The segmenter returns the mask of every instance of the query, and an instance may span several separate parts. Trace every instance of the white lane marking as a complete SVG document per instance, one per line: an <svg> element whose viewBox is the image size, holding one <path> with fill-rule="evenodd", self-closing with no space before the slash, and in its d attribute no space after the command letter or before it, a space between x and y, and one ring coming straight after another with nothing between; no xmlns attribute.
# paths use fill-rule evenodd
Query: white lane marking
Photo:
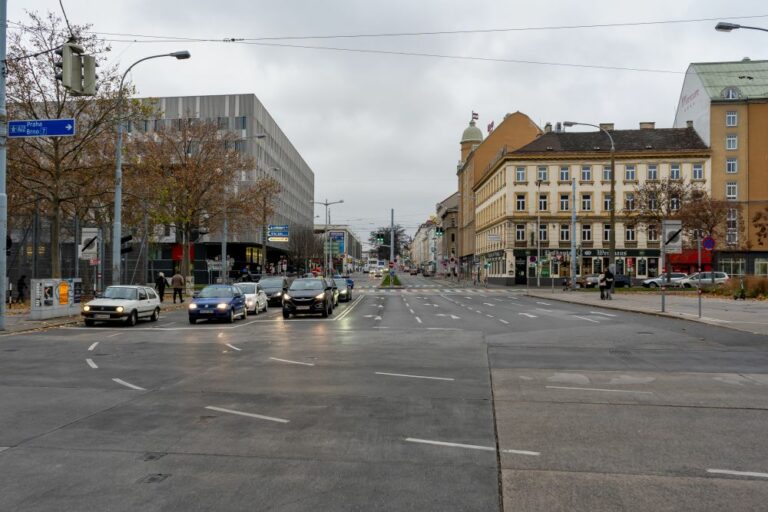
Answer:
<svg viewBox="0 0 768 512"><path fill-rule="evenodd" d="M522 311L519 315L528 317L529 318L538 318L536 317L538 316L527 313L522 313Z"/></svg>
<svg viewBox="0 0 768 512"><path fill-rule="evenodd" d="M165 323L165 326L175 325L178 323L176 322L169 322Z"/></svg>
<svg viewBox="0 0 768 512"><path fill-rule="evenodd" d="M618 315L606 313L595 311L590 311L591 314L602 315L602 316L611 317L615 317Z"/></svg>
<svg viewBox="0 0 768 512"><path fill-rule="evenodd" d="M93 344L89 346L88 351L92 351L98 346L99 342L94 342Z"/></svg>
<svg viewBox="0 0 768 512"><path fill-rule="evenodd" d="M540 311L548 313L552 313L553 311L553 310L542 308L536 308L537 311Z"/></svg>
<svg viewBox="0 0 768 512"><path fill-rule="evenodd" d="M544 302L537 301L536 303L540 305L550 306L551 304Z"/></svg>
<svg viewBox="0 0 768 512"><path fill-rule="evenodd" d="M87 358L86 361L89 366L94 369L98 369L98 367L96 363L90 358Z"/></svg>
<svg viewBox="0 0 768 512"><path fill-rule="evenodd" d="M221 338L225 335L224 334L223 332L219 332L217 337L220 338Z"/></svg>
<svg viewBox="0 0 768 512"><path fill-rule="evenodd" d="M411 314L415 314L414 310L413 309L409 309L409 310Z"/></svg>
<svg viewBox="0 0 768 512"><path fill-rule="evenodd" d="M464 299L471 299L473 298L469 296L465 296Z"/></svg>
<svg viewBox="0 0 768 512"><path fill-rule="evenodd" d="M421 324L422 322L422 320L417 316L414 318L418 321L417 322Z"/></svg>
<svg viewBox="0 0 768 512"><path fill-rule="evenodd" d="M410 307L409 303L405 302L405 306L409 308L410 308Z"/></svg>
<svg viewBox="0 0 768 512"><path fill-rule="evenodd" d="M764 478L768 478L768 473L752 472L735 471L731 470L717 469L707 469L707 473L716 474L721 474L739 476L746 476Z"/></svg>
<svg viewBox="0 0 768 512"><path fill-rule="evenodd" d="M490 307L495 307L495 305L491 303L483 303L483 305L492 306Z"/></svg>
<svg viewBox="0 0 768 512"><path fill-rule="evenodd" d="M499 321L505 324L509 324L509 322L503 319L500 319Z"/></svg>
<svg viewBox="0 0 768 512"><path fill-rule="evenodd" d="M592 391L609 392L627 393L646 394L653 394L653 392L646 391L626 390L611 389L593 388L574 387L556 386L546 386L546 388L551 389L576 390Z"/></svg>
<svg viewBox="0 0 768 512"><path fill-rule="evenodd" d="M573 316L576 318L578 318L589 322L596 323L600 323L600 322L586 317L575 315Z"/></svg>
<svg viewBox="0 0 768 512"><path fill-rule="evenodd" d="M407 374L403 374L383 372L374 372L375 374L380 375L393 376L400 377L417 378L434 380L453 381L456 379L451 378L424 376Z"/></svg>
<svg viewBox="0 0 768 512"><path fill-rule="evenodd" d="M268 359L287 363L309 366L316 366L312 363L309 363L297 361L278 358L272 357Z"/></svg>
<svg viewBox="0 0 768 512"><path fill-rule="evenodd" d="M355 308L362 302L363 298L364 297L360 296L355 299L347 307L341 314L336 317L333 321L339 321L348 316L351 312Z"/></svg>
<svg viewBox="0 0 768 512"><path fill-rule="evenodd" d="M228 343L227 342L226 346L234 350L238 351L242 351L242 349Z"/></svg>
<svg viewBox="0 0 768 512"><path fill-rule="evenodd" d="M144 391L146 389L127 382L121 379L117 378L113 378L112 380L117 383L136 390L140 390Z"/></svg>
<svg viewBox="0 0 768 512"><path fill-rule="evenodd" d="M110 334L112 335L106 336L108 338L116 337L123 333L121 333L117 332L119 333Z"/></svg>
<svg viewBox="0 0 768 512"><path fill-rule="evenodd" d="M223 408L212 406L206 406L205 408L210 410L238 415L260 419L282 423L288 423L290 420L261 415L239 411Z"/></svg>
<svg viewBox="0 0 768 512"><path fill-rule="evenodd" d="M450 447L490 451L496 451L496 447L492 447L476 445L429 440L416 438L406 438L405 441L416 443ZM504 453L511 453L524 455L539 456L540 452L517 450L500 450Z"/></svg>
<svg viewBox="0 0 768 512"><path fill-rule="evenodd" d="M490 318L495 318L493 315L487 314L485 315Z"/></svg>

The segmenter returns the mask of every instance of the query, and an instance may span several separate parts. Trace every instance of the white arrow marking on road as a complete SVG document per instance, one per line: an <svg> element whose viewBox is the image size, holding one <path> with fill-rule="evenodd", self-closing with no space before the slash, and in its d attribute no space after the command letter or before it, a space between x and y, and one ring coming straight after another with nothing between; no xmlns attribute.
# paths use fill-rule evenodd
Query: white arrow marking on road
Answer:
<svg viewBox="0 0 768 512"><path fill-rule="evenodd" d="M93 351L99 343L100 342L94 342L88 349L88 351Z"/></svg>
<svg viewBox="0 0 768 512"><path fill-rule="evenodd" d="M88 358L87 357L86 361L89 366L94 369L98 369L98 367L92 359Z"/></svg>
<svg viewBox="0 0 768 512"><path fill-rule="evenodd" d="M118 378L113 378L112 380L117 383L136 390L145 390L144 388L134 385L123 380Z"/></svg>
<svg viewBox="0 0 768 512"><path fill-rule="evenodd" d="M243 350L242 349L228 343L226 345L234 350L239 351Z"/></svg>
<svg viewBox="0 0 768 512"><path fill-rule="evenodd" d="M536 317L538 316L527 313L522 313L522 312L518 315L525 316L531 318L538 318Z"/></svg>
<svg viewBox="0 0 768 512"><path fill-rule="evenodd" d="M453 381L456 379L451 378L424 376L407 374L403 374L383 372L374 372L375 374L380 375L401 377L416 378L435 380Z"/></svg>
<svg viewBox="0 0 768 512"><path fill-rule="evenodd" d="M615 317L618 315L606 313L594 311L590 311L591 314L603 315L604 316L611 317Z"/></svg>
<svg viewBox="0 0 768 512"><path fill-rule="evenodd" d="M297 361L283 359L279 358L272 357L268 358L272 360L293 364L296 364L308 366L314 366L314 364L313 363L309 363Z"/></svg>
<svg viewBox="0 0 768 512"><path fill-rule="evenodd" d="M731 470L717 469L707 469L707 473L716 474L721 474L739 476L747 476L763 478L768 478L768 473L752 472L735 471Z"/></svg>
<svg viewBox="0 0 768 512"><path fill-rule="evenodd" d="M289 420L261 415L239 411L228 409L212 406L206 406L205 408L210 410L238 415L260 419L282 423L288 423Z"/></svg>
<svg viewBox="0 0 768 512"><path fill-rule="evenodd" d="M438 441L414 438L406 438L404 441L416 443L459 448L472 449L488 451L495 451L496 447L491 447L476 445ZM539 456L540 452L517 450L500 450L504 453L511 453L524 455Z"/></svg>

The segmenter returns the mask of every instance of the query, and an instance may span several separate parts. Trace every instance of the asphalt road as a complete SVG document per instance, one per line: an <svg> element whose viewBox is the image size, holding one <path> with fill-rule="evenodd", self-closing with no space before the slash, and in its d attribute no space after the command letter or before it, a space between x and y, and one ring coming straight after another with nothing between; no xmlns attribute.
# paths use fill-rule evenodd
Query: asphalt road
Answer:
<svg viewBox="0 0 768 512"><path fill-rule="evenodd" d="M405 290L376 290L367 276L357 275L355 300L338 308L331 318L282 319L277 309L233 324L187 324L184 310L165 314L158 323L140 323L137 327L65 328L0 338L0 510L287 511L465 511L763 510L768 498L768 341L765 337L694 323L524 297L514 290L462 288L420 277L403 276Z"/></svg>

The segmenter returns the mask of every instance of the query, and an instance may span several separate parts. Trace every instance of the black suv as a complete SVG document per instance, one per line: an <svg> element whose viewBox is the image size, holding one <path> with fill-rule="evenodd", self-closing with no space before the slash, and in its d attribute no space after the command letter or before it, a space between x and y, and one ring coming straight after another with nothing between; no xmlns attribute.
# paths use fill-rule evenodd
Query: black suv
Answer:
<svg viewBox="0 0 768 512"><path fill-rule="evenodd" d="M303 278L294 280L287 292L283 294L283 317L287 319L293 314L320 314L325 318L332 314L334 301L333 292L333 286L324 278Z"/></svg>
<svg viewBox="0 0 768 512"><path fill-rule="evenodd" d="M284 277L276 277L264 276L258 281L267 296L268 300L270 306L280 306L282 303L282 297L285 292L287 292L289 286L288 279Z"/></svg>

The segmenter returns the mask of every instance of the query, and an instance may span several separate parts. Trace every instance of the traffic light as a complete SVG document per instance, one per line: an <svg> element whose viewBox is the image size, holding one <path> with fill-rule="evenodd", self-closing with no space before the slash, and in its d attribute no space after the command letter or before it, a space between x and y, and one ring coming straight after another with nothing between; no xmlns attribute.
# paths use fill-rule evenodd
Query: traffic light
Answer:
<svg viewBox="0 0 768 512"><path fill-rule="evenodd" d="M384 242L385 241L384 236L383 234L377 234L377 239L376 237L377 244L382 245Z"/></svg>
<svg viewBox="0 0 768 512"><path fill-rule="evenodd" d="M444 235L444 229L445 228L437 226L439 227L436 227L436 236L441 237Z"/></svg>
<svg viewBox="0 0 768 512"><path fill-rule="evenodd" d="M6 241L6 256L10 256L11 254L11 248L13 244L12 238L8 235L7 234Z"/></svg>
<svg viewBox="0 0 768 512"><path fill-rule="evenodd" d="M62 81L62 86L75 96L91 96L95 95L96 85L96 64L95 57L84 54L84 50L82 46L75 44L72 39L59 48L55 53L61 56L61 61L54 64L60 70L56 75L56 79Z"/></svg>
<svg viewBox="0 0 768 512"><path fill-rule="evenodd" d="M128 253L133 251L133 247L127 244L133 239L133 235L128 235L123 237L120 240L121 247L120 248L120 253L123 254Z"/></svg>

